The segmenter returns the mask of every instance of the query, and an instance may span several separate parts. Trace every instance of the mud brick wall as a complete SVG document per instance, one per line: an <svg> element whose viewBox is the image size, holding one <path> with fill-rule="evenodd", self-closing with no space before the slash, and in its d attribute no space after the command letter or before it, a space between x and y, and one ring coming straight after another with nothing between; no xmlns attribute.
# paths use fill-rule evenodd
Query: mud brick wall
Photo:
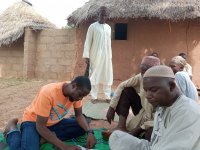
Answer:
<svg viewBox="0 0 200 150"><path fill-rule="evenodd" d="M23 75L23 62L24 52L23 41L23 37L22 37L14 43L8 46L1 46L0 49L0 77L22 77Z"/></svg>
<svg viewBox="0 0 200 150"><path fill-rule="evenodd" d="M66 80L70 80L73 78L74 74L74 70L76 62L77 50L76 34L76 30L74 29L56 29L58 30L52 29L47 29L36 32L35 31L30 29L26 29L25 35L24 62L24 77L33 77L41 79L45 79Z"/></svg>

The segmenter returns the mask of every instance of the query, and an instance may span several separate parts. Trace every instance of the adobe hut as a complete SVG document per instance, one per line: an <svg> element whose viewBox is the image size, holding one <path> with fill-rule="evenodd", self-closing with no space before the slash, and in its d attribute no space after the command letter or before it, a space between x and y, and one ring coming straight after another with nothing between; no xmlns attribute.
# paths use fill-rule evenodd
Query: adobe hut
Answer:
<svg viewBox="0 0 200 150"><path fill-rule="evenodd" d="M30 67L34 65L33 63L31 64L27 64L29 60L34 58L35 54L33 53L32 53L30 58L25 50L26 49L34 49L35 44L30 45L32 44L27 45L27 43L25 39L25 29L29 29L31 30L33 34L43 29L50 28L56 28L56 26L51 23L46 19L42 17L33 9L32 4L24 0L23 1L15 3L15 4L8 8L1 14L0 15L0 70L0 77L22 77L25 71L25 77L28 72L27 67ZM29 38L28 40L34 40Z"/></svg>
<svg viewBox="0 0 200 150"><path fill-rule="evenodd" d="M79 47L78 60L79 60L76 65L76 74L83 74L85 66L82 56L82 52L86 34L88 26L95 20L98 9L102 6L106 6L110 10L108 23L111 25L113 34L112 37L113 60L114 76L114 80L124 80L128 78L139 71L138 67L142 57L148 55L152 52L157 52L163 63L168 64L170 59L181 52L188 54L188 61L193 67L193 80L197 86L200 86L200 76L198 72L200 64L200 24L199 20L200 14L200 1L196 0L120 0L91 0L83 6L72 13L67 19L70 26L77 27L77 31Z"/></svg>

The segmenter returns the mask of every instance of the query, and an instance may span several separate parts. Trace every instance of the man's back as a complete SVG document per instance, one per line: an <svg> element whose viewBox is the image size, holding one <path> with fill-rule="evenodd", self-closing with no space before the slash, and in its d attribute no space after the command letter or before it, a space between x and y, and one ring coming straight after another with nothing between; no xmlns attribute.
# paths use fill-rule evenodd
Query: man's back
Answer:
<svg viewBox="0 0 200 150"><path fill-rule="evenodd" d="M187 72L183 71L179 71L181 72L177 72L175 75L175 80L177 84L177 85L183 94L188 97L196 101L198 101L198 93L194 84L191 80Z"/></svg>
<svg viewBox="0 0 200 150"><path fill-rule="evenodd" d="M41 88L39 92L36 96L31 104L25 109L22 120L25 121L30 121L35 122L36 120L37 115L39 115L45 117L49 117L47 124L47 126L50 126L59 122L68 112L70 107L73 105L76 107L81 107L82 105L81 101L74 102L70 102L69 98L64 96L62 91L62 87L65 82L61 82L59 83L53 83L46 85Z"/></svg>

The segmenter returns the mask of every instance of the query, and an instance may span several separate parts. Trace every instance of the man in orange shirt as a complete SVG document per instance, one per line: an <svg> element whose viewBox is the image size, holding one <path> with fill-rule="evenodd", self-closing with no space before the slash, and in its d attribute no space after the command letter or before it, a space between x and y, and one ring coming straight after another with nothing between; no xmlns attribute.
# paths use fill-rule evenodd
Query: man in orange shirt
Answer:
<svg viewBox="0 0 200 150"><path fill-rule="evenodd" d="M31 105L26 108L23 115L20 131L17 129L17 125L18 119L13 119L9 121L7 126L5 132L6 139L9 146L10 150L39 150L40 146L40 137L42 137L62 150L78 150L81 149L77 146L73 146L67 145L61 141L68 139L74 138L82 135L87 133L87 140L86 147L91 148L95 145L96 141L92 131L89 126L85 118L82 114L82 101L81 101L84 96L88 95L91 89L91 84L88 78L83 76L79 76L74 79L71 83L67 82L53 83L43 86L38 93L31 104ZM65 118L64 117L68 112L68 111L73 104L76 118L77 119Z"/></svg>

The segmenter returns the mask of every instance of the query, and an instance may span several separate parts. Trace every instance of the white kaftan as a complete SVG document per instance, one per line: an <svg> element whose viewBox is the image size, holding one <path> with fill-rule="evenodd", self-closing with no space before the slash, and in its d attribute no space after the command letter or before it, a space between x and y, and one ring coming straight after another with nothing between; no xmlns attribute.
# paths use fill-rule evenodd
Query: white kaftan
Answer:
<svg viewBox="0 0 200 150"><path fill-rule="evenodd" d="M192 77L192 68L190 64L186 63L186 64L183 71L187 72L189 75L190 76Z"/></svg>
<svg viewBox="0 0 200 150"><path fill-rule="evenodd" d="M153 132L151 138L151 142L144 140L139 139L127 133L120 131L115 131L110 135L109 143L111 150L168 150L200 150L200 108L198 104L194 101L187 97L182 94L173 104L172 106L168 107L161 107L157 108L154 121L154 127Z"/></svg>
<svg viewBox="0 0 200 150"><path fill-rule="evenodd" d="M175 80L177 85L183 94L188 97L196 101L198 101L198 93L196 88L194 84L191 80L187 72L183 71L179 71L181 72L177 72L175 75Z"/></svg>
<svg viewBox="0 0 200 150"><path fill-rule="evenodd" d="M94 85L102 84L105 85L112 85L113 81L113 76L112 59L111 40L111 29L109 25L107 24L100 24L99 22L95 22L89 26L88 31L86 37L83 54L83 58L89 58L90 60L90 68L89 73L91 84Z"/></svg>

